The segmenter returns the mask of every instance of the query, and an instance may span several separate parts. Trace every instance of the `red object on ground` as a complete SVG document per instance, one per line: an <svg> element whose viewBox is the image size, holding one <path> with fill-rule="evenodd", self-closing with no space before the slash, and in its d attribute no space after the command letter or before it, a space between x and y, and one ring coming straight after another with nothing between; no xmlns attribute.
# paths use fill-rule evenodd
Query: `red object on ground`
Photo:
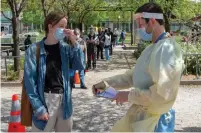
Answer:
<svg viewBox="0 0 201 133"><path fill-rule="evenodd" d="M75 84L80 84L80 79L78 71L76 71L74 77Z"/></svg>
<svg viewBox="0 0 201 133"><path fill-rule="evenodd" d="M12 97L12 101L16 101L20 99L18 97L15 93Z"/></svg>
<svg viewBox="0 0 201 133"><path fill-rule="evenodd" d="M25 127L26 126L22 126L21 123L21 108L18 96L15 94L12 96L12 105L10 115L10 121L8 127L8 132L26 132Z"/></svg>
<svg viewBox="0 0 201 133"><path fill-rule="evenodd" d="M8 130L8 132L26 132L25 127L23 126L19 123L9 123Z"/></svg>

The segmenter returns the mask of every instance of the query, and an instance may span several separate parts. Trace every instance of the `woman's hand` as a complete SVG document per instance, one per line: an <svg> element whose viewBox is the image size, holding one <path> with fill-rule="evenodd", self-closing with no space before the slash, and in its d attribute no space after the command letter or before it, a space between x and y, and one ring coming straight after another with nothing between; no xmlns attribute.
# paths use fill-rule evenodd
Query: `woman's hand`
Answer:
<svg viewBox="0 0 201 133"><path fill-rule="evenodd" d="M48 121L49 117L48 113L46 113L38 117L39 121L40 120Z"/></svg>
<svg viewBox="0 0 201 133"><path fill-rule="evenodd" d="M67 38L71 41L72 45L74 45L77 39L77 37L73 32L72 30L68 29L64 29L64 33Z"/></svg>
<svg viewBox="0 0 201 133"><path fill-rule="evenodd" d="M112 102L116 100L116 103L117 105L122 104L129 101L128 100L129 91L121 91L115 96L116 97L112 99Z"/></svg>

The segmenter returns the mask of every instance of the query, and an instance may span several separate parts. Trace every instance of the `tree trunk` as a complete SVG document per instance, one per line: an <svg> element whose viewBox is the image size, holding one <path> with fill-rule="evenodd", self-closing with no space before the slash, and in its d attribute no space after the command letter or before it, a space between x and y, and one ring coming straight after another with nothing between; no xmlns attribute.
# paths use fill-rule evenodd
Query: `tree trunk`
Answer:
<svg viewBox="0 0 201 133"><path fill-rule="evenodd" d="M19 43L20 43L19 38L19 22L18 18L14 15L12 18L12 23L13 33L13 37L12 35L13 39L13 45L14 47L13 56L20 56ZM15 72L20 70L19 66L20 60L20 58L14 58L14 70Z"/></svg>
<svg viewBox="0 0 201 133"><path fill-rule="evenodd" d="M44 18L46 18L47 14L47 12L45 8L45 0L41 0L43 13L44 13Z"/></svg>
<svg viewBox="0 0 201 133"><path fill-rule="evenodd" d="M134 43L134 24L133 11L131 11L131 45L135 44Z"/></svg>
<svg viewBox="0 0 201 133"><path fill-rule="evenodd" d="M79 28L81 32L83 31L82 27L82 23L79 23Z"/></svg>
<svg viewBox="0 0 201 133"><path fill-rule="evenodd" d="M166 32L170 32L170 25L169 20L167 16L168 15L164 15L165 23L165 28Z"/></svg>
<svg viewBox="0 0 201 133"><path fill-rule="evenodd" d="M70 16L71 18L70 13L71 12L67 11L67 15L68 19L67 26L69 28L71 28L70 25L71 22L69 21L71 21Z"/></svg>
<svg viewBox="0 0 201 133"><path fill-rule="evenodd" d="M42 24L40 24L40 32L42 32Z"/></svg>

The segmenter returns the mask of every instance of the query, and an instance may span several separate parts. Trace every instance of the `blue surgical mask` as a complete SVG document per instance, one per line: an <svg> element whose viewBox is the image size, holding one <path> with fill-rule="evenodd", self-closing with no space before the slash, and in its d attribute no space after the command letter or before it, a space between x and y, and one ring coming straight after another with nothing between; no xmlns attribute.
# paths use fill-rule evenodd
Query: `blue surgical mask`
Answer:
<svg viewBox="0 0 201 133"><path fill-rule="evenodd" d="M65 30L61 28L57 28L55 34L54 35L55 39L59 41L64 39L65 36L63 30Z"/></svg>
<svg viewBox="0 0 201 133"><path fill-rule="evenodd" d="M139 28L138 31L140 38L145 41L151 41L152 39L152 33L150 33L150 34L145 31L145 28Z"/></svg>

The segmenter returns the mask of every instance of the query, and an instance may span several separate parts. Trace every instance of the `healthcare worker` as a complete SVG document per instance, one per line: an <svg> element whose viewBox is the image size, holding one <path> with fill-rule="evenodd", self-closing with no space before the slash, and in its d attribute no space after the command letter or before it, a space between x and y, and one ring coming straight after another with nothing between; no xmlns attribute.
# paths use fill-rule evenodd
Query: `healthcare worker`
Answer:
<svg viewBox="0 0 201 133"><path fill-rule="evenodd" d="M110 86L118 90L131 88L131 87L135 88L130 91L120 91L113 100L115 100L117 104L121 104L128 101L132 104L124 117L119 121L115 124L111 131L115 132L174 132L174 110L171 109L176 99L178 92L180 82L180 78L184 67L182 56L181 48L169 34L165 32L163 17L163 12L160 6L154 3L146 3L137 10L134 17L139 26L138 28L141 39L147 40L152 39L153 44L149 46L143 51L141 55L138 59L134 68L124 73L125 74L118 75L105 79L101 82L97 84L93 85L92 89L94 94L96 94L103 91Z"/></svg>

